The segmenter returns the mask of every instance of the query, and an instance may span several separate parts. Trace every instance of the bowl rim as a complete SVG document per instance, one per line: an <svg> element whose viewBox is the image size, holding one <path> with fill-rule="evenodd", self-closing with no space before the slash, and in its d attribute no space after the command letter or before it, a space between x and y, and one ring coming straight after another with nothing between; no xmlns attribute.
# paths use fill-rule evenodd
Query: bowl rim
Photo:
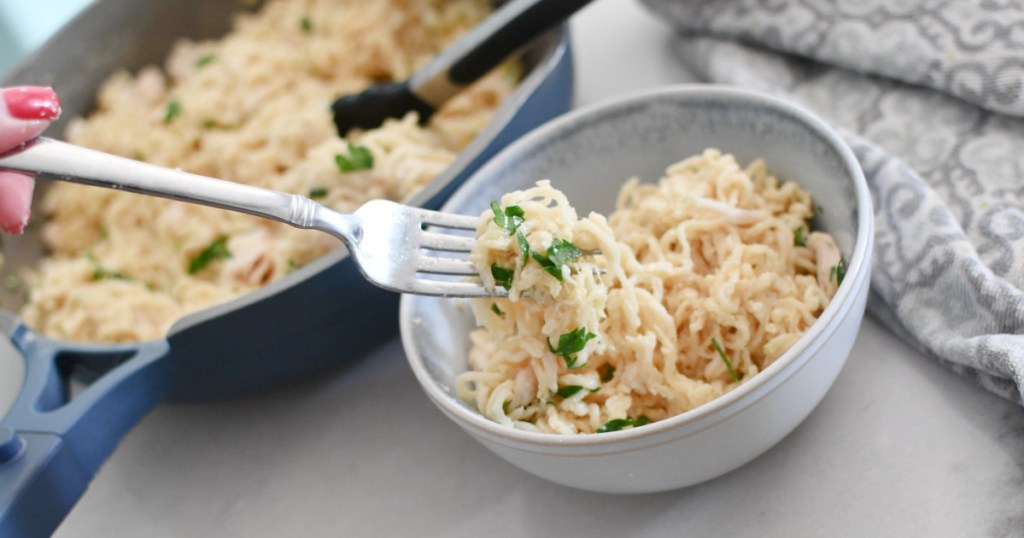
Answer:
<svg viewBox="0 0 1024 538"><path fill-rule="evenodd" d="M826 309L803 335L779 358L752 378L726 393L693 409L641 427L599 434L557 434L526 431L501 425L459 403L457 396L443 390L426 368L424 359L414 341L413 306L421 297L403 294L400 304L400 326L402 343L409 363L421 386L433 402L463 427L488 436L493 442L500 439L518 444L551 447L604 447L621 445L642 439L656 442L670 432L709 420L722 421L734 415L723 411L735 408L737 413L747 408L749 396L763 390L774 391L813 356L808 354L831 336L848 314L862 285L868 284L874 219L871 195L861 167L852 150L833 128L801 105L763 92L738 87L709 84L679 84L632 92L573 110L536 128L502 150L459 188L442 209L457 201L460 192L473 185L484 175L531 147L540 144L576 124L586 123L609 111L660 100L685 101L704 99L762 105L793 118L807 126L837 153L854 187L858 207L856 236L853 250L847 264L846 277Z"/></svg>

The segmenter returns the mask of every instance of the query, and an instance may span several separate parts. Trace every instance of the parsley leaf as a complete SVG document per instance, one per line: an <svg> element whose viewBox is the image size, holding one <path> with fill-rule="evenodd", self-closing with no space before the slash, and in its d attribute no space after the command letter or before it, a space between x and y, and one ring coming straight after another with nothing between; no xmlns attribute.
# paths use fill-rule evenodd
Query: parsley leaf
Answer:
<svg viewBox="0 0 1024 538"><path fill-rule="evenodd" d="M182 108L180 102L176 100L171 100L167 105L163 121L166 125L174 119L178 117L182 114Z"/></svg>
<svg viewBox="0 0 1024 538"><path fill-rule="evenodd" d="M732 378L735 382L739 382L740 380L731 363L728 357L720 345L714 337L711 340L712 345L719 355L725 364Z"/></svg>
<svg viewBox="0 0 1024 538"><path fill-rule="evenodd" d="M307 35L312 33L313 27L312 22L309 16L303 16L300 20L300 27L303 33L307 34Z"/></svg>
<svg viewBox="0 0 1024 538"><path fill-rule="evenodd" d="M102 267L98 259L90 250L85 253L86 257L94 267L93 273L91 277L93 281L97 281L107 279L130 281L132 279L125 274L118 271L111 271Z"/></svg>
<svg viewBox="0 0 1024 538"><path fill-rule="evenodd" d="M583 390L584 390L584 387L579 385L570 385L568 386L560 387L557 392L557 395L562 398L569 398Z"/></svg>
<svg viewBox="0 0 1024 538"><path fill-rule="evenodd" d="M589 341L597 336L590 332L584 327L580 327L572 331L561 335L560 334L557 347L553 346L549 338L546 339L549 349L552 353L563 357L569 370L577 368L576 363L577 358L575 354L581 352Z"/></svg>
<svg viewBox="0 0 1024 538"><path fill-rule="evenodd" d="M607 365L600 377L601 382L608 382L612 380L614 376L616 370L615 366Z"/></svg>
<svg viewBox="0 0 1024 538"><path fill-rule="evenodd" d="M577 259L581 256L581 251L572 243L566 240L561 240L555 239L548 249L546 254L543 255L535 251L531 252L531 256L550 274L560 281L563 279L562 267L568 263Z"/></svg>
<svg viewBox="0 0 1024 538"><path fill-rule="evenodd" d="M372 169L374 162L373 156L369 149L364 146L358 146L348 142L347 146L349 151L349 156L347 157L341 154L336 154L335 159L337 166L342 173L346 173L361 170Z"/></svg>
<svg viewBox="0 0 1024 538"><path fill-rule="evenodd" d="M842 256L838 264L830 268L830 272L829 281L836 280L837 286L842 284L843 279L844 280L847 268L845 259Z"/></svg>
<svg viewBox="0 0 1024 538"><path fill-rule="evenodd" d="M630 427L639 427L647 424L651 421L646 415L642 415L635 420L631 418L615 419L609 421L597 429L596 433L603 433L617 431Z"/></svg>
<svg viewBox="0 0 1024 538"><path fill-rule="evenodd" d="M227 237L221 237L216 239L208 246L191 260L188 269L189 275L195 275L201 271L212 262L219 259L230 258L231 254L227 247Z"/></svg>
<svg viewBox="0 0 1024 538"><path fill-rule="evenodd" d="M198 70L208 65L215 60L216 56L212 53L208 53L198 58L195 65Z"/></svg>
<svg viewBox="0 0 1024 538"><path fill-rule="evenodd" d="M529 261L530 253L530 248L528 243L525 237L521 231L516 231L516 238L522 252L524 264Z"/></svg>
<svg viewBox="0 0 1024 538"><path fill-rule="evenodd" d="M504 313L497 304L498 303L492 303L491 308L492 312L499 316L503 316L505 314Z"/></svg>
<svg viewBox="0 0 1024 538"><path fill-rule="evenodd" d="M794 240L793 245L798 247L802 247L806 246L807 239L804 234L804 229L802 226L794 229L793 232L794 236Z"/></svg>
<svg viewBox="0 0 1024 538"><path fill-rule="evenodd" d="M503 286L507 289L511 289L512 282L514 274L514 269L509 269L499 266L495 263L492 263L491 270L492 276L494 277L496 284Z"/></svg>
<svg viewBox="0 0 1024 538"><path fill-rule="evenodd" d="M511 235L516 232L517 228L524 222L524 212L521 207L515 205L509 206L503 210L501 208L497 201L491 201L490 206L494 215L494 221L496 225L504 229Z"/></svg>
<svg viewBox="0 0 1024 538"><path fill-rule="evenodd" d="M317 199L326 197L328 194L328 189L321 187L317 187L310 190L308 196L311 199Z"/></svg>

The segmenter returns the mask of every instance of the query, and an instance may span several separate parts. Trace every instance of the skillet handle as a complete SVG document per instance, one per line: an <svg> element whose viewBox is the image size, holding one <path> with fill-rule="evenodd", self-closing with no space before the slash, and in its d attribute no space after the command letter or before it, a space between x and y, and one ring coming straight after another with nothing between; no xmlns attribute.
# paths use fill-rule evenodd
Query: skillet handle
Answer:
<svg viewBox="0 0 1024 538"><path fill-rule="evenodd" d="M23 356L25 367L24 383L12 407L0 423L0 536L50 536L80 497L100 466L112 452L122 437L167 394L170 383L166 358L170 347L166 340L133 345L105 346L73 345L44 338L30 330L7 312L0 311L0 327ZM80 393L71 398L70 385L72 376L97 378Z"/></svg>

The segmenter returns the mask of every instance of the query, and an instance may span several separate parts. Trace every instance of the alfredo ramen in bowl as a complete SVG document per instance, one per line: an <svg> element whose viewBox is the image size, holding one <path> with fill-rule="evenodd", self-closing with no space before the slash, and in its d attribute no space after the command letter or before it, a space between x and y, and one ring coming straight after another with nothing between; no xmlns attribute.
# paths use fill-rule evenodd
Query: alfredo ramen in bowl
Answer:
<svg viewBox="0 0 1024 538"><path fill-rule="evenodd" d="M402 334L411 365L433 402L478 440L509 461L544 478L575 487L608 492L646 492L685 486L725 473L765 451L795 427L825 395L847 357L863 315L868 284L872 221L870 200L862 174L849 149L818 119L787 103L750 92L712 87L681 87L641 94L576 112L540 128L506 150L473 177L448 203L444 210L482 215L473 257L486 285L507 287L509 298L467 301L405 296L402 305Z"/></svg>

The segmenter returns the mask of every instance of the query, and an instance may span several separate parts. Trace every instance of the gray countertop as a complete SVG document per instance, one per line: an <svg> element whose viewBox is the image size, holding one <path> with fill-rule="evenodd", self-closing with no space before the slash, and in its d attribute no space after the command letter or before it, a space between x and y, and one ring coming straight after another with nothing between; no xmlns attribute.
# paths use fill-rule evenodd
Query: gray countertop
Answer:
<svg viewBox="0 0 1024 538"><path fill-rule="evenodd" d="M557 486L518 470L477 444L433 407L414 379L396 339L347 368L315 382L245 399L199 405L161 405L127 436L57 533L60 537L267 536L492 536L515 535L562 536L662 535L719 536L1024 536L1024 412L958 377L900 341L868 317L843 373L823 402L796 431L762 457L719 479L679 491L639 496L616 496L581 492ZM578 74L577 104L584 104L639 88L692 80L670 53L671 31L630 0L603 0L583 10L573 22Z"/></svg>

